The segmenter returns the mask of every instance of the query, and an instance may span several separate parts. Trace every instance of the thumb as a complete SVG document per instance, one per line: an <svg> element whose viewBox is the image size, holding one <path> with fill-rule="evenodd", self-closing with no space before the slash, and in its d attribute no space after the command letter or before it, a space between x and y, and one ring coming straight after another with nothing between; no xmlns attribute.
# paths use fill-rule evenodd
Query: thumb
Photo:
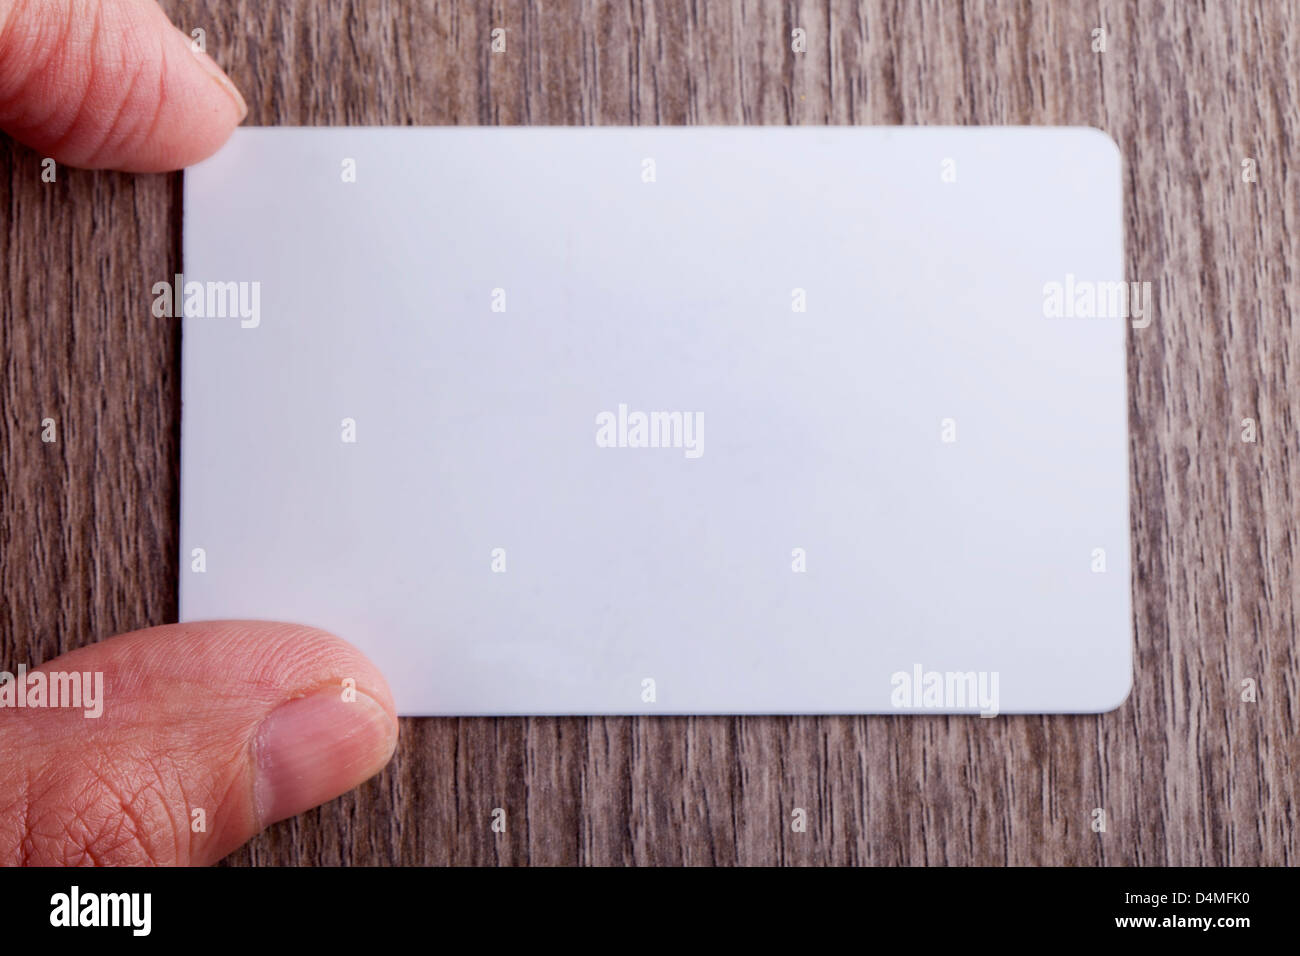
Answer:
<svg viewBox="0 0 1300 956"><path fill-rule="evenodd" d="M226 855L272 822L292 816L340 795L380 771L393 754L398 730L394 706L384 678L354 647L324 632L292 625L250 622L212 622L171 625L127 634L66 654L26 675L25 681L0 679L0 749L7 765L0 779L0 864L70 865L209 864ZM103 675L98 702L85 697L67 707L70 685L92 689ZM16 707L16 695L25 693L25 707ZM34 700L35 688L43 687L42 702Z"/></svg>
<svg viewBox="0 0 1300 956"><path fill-rule="evenodd" d="M0 129L62 164L92 168L112 168L135 172L153 172L181 168L205 158L221 146L248 111L237 89L207 54L193 50L190 38L175 28L153 0L0 0Z"/></svg>

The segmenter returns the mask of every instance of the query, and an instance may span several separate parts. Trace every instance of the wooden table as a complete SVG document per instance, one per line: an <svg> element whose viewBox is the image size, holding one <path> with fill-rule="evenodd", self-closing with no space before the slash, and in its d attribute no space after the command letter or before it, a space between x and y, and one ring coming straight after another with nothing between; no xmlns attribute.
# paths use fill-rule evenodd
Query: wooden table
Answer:
<svg viewBox="0 0 1300 956"><path fill-rule="evenodd" d="M409 719L390 768L359 791L269 831L230 859L237 863L426 863L1297 864L1300 684L1297 656L1300 339L1293 311L1300 303L1300 3L917 3L616 3L291 2L165 3L179 27L205 29L208 48L248 96L251 124L1079 124L1108 130L1124 151L1127 277L1153 282L1156 321L1130 333L1129 363L1136 684L1128 702L1110 715L1069 717ZM115 633L177 618L180 327L150 315L150 285L180 267L181 177L61 171L57 184L42 184L39 155L0 141L0 356L0 579L0 660L35 662ZM57 446L40 442L41 418L62 423ZM507 833L491 832L493 808L508 809ZM490 53L490 32L505 27L507 51ZM807 52L791 53L793 28L806 30ZM791 831L794 809L807 810L808 832ZM1244 418L1258 422L1258 442L1242 441ZM1106 833L1091 829L1094 807L1107 810ZM1241 700L1244 679L1256 681L1258 701ZM1106 51L1093 52L1096 27L1106 28ZM1243 180L1244 159L1254 159L1257 182Z"/></svg>

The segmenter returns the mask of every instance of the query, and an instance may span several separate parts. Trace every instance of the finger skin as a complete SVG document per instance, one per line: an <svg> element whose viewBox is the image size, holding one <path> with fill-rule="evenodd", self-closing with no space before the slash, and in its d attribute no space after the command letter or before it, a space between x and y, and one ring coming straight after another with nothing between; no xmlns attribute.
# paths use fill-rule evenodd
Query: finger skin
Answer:
<svg viewBox="0 0 1300 956"><path fill-rule="evenodd" d="M104 705L100 718L86 717L81 709L0 707L0 748L7 765L0 779L0 863L7 865L205 865L219 860L276 819L299 813L355 787L382 769L394 751L398 726L391 695L382 676L353 646L325 632L299 626L253 622L208 622L164 626L126 634L67 654L38 668L41 672L102 672ZM345 679L355 682L355 700L346 700ZM196 833L194 810L201 810L205 828Z"/></svg>
<svg viewBox="0 0 1300 956"><path fill-rule="evenodd" d="M0 130L62 164L138 172L168 171L191 165L217 151L248 112L241 95L207 54L193 51L190 37L174 27L153 0L0 0Z"/></svg>

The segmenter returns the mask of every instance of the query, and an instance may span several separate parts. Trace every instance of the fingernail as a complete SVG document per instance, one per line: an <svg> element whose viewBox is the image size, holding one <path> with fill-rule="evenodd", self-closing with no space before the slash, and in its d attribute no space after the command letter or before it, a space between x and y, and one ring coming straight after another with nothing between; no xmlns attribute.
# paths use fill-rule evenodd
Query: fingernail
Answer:
<svg viewBox="0 0 1300 956"><path fill-rule="evenodd" d="M256 771L254 797L259 820L263 827L311 809L359 785L382 769L393 753L397 732L396 721L376 701L358 691L353 699L345 700L341 690L329 689L279 705L259 726L254 743Z"/></svg>
<svg viewBox="0 0 1300 956"><path fill-rule="evenodd" d="M219 66L204 50L193 50L194 54L205 71L215 79L218 83L234 100L239 110L239 120L241 123L247 115L248 109L246 102L237 88L227 75Z"/></svg>

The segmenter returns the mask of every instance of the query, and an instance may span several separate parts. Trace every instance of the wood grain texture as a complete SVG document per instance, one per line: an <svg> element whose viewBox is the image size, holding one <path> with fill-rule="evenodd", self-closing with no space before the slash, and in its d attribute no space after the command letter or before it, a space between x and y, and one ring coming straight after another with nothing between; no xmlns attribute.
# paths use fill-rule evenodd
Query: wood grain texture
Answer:
<svg viewBox="0 0 1300 956"><path fill-rule="evenodd" d="M179 27L206 29L208 48L248 96L251 125L396 124L1011 124L1100 126L1125 154L1126 268L1155 287L1156 322L1130 334L1129 369L1136 683L1128 702L1110 715L1069 717L405 719L397 758L377 780L315 812L276 826L230 858L233 863L625 864L1297 864L1300 685L1297 662L1300 340L1297 336L1300 248L1300 3L1290 2L911 3L685 2L653 3L251 2L164 3ZM40 183L40 156L0 141L0 356L0 628L0 660L35 662L115 633L176 619L180 330L150 316L148 286L179 266L179 177L62 171L57 185ZM49 415L61 423L59 444L42 444L39 421ZM489 32L507 29L507 52L489 53ZM790 52L792 27L808 31L808 52ZM509 811L506 834L489 830L492 808ZM1258 681L1258 703L1238 699L1242 679ZM1260 441L1240 441L1245 417L1259 421ZM1092 808L1108 810L1107 833L1090 830ZM808 832L790 831L793 808L808 810ZM1259 182L1243 183L1240 162L1257 159ZM1107 52L1091 51L1091 30L1107 28Z"/></svg>

